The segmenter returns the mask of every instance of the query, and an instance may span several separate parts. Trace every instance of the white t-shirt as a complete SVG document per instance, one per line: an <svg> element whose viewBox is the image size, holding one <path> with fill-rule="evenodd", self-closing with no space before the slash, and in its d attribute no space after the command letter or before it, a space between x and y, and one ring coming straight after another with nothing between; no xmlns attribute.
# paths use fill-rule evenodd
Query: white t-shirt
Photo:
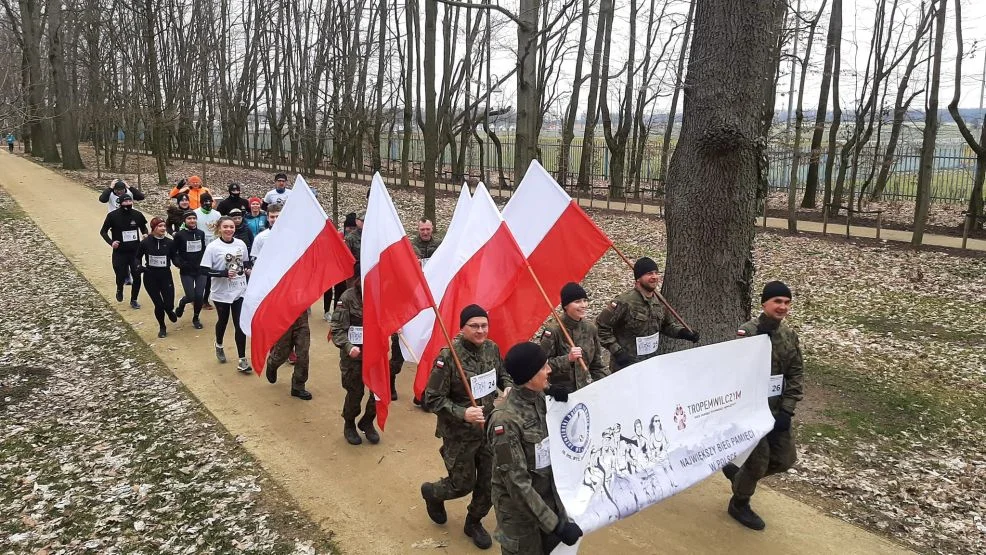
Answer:
<svg viewBox="0 0 986 555"><path fill-rule="evenodd" d="M269 236L271 229L269 228L262 231L254 238L251 251L251 256L253 260L257 260Z"/></svg>
<svg viewBox="0 0 986 555"><path fill-rule="evenodd" d="M226 243L221 239L217 238L208 244L202 258L201 266L216 271L227 273L231 265L235 264L241 267L250 259L246 244L241 240L234 238L231 243ZM241 273L234 278L222 277L211 277L211 299L224 303L231 303L244 295L247 286L246 275Z"/></svg>
<svg viewBox="0 0 986 555"><path fill-rule="evenodd" d="M217 230L218 221L222 216L217 209L210 210L208 214L205 213L201 207L194 210L197 215L197 227L204 232L207 244L211 242L218 237L218 228Z"/></svg>
<svg viewBox="0 0 986 555"><path fill-rule="evenodd" d="M120 207L120 197L115 194L115 192L111 192L107 202L108 212L115 210ZM132 197L132 193L129 188L125 188L125 194L130 194Z"/></svg>
<svg viewBox="0 0 986 555"><path fill-rule="evenodd" d="M276 189L270 190L265 196L263 200L268 205L279 204L283 204L291 194L292 190L286 188L283 193L278 193Z"/></svg>

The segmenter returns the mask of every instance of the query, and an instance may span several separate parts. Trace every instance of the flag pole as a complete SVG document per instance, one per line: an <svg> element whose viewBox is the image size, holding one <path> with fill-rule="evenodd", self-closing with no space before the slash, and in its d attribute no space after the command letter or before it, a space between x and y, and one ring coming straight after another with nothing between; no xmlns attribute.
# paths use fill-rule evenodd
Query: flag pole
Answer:
<svg viewBox="0 0 986 555"><path fill-rule="evenodd" d="M672 315L685 329L691 333L695 332L684 320L680 315L661 294L659 291L655 290L654 292L658 299ZM629 268L633 269L633 263L612 243L610 247L625 263Z"/></svg>
<svg viewBox="0 0 986 555"><path fill-rule="evenodd" d="M407 341L403 334L404 333L397 333L400 342L407 350L411 354L412 358L416 360L420 360L412 348Z"/></svg>
<svg viewBox="0 0 986 555"><path fill-rule="evenodd" d="M433 303L432 308L435 313L437 321L445 338L457 368L458 374L469 397L472 406L476 408L477 404L470 387L468 379L466 378L462 364L456 352L450 336L437 307Z"/></svg>
<svg viewBox="0 0 986 555"><path fill-rule="evenodd" d="M571 349L574 349L576 346L572 338L554 308L554 304L550 300L545 291L541 283L529 263L525 263L531 276L538 288L544 300L549 307L551 314L553 318L559 326L563 334ZM588 369L584 359L580 357L578 360L582 369L588 373Z"/></svg>

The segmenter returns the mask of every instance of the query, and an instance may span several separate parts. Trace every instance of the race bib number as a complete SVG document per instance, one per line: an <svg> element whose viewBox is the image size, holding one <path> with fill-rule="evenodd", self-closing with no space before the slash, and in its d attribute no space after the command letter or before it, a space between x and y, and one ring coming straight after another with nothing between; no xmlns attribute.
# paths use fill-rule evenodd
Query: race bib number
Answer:
<svg viewBox="0 0 986 555"><path fill-rule="evenodd" d="M350 327L347 333L347 339L351 344L361 346L363 343L363 326L350 326Z"/></svg>
<svg viewBox="0 0 986 555"><path fill-rule="evenodd" d="M202 251L202 240L194 240L186 242L186 252L191 253L198 252Z"/></svg>
<svg viewBox="0 0 986 555"><path fill-rule="evenodd" d="M471 377L470 379L472 392L475 399L483 398L496 390L496 371L494 369L485 373Z"/></svg>
<svg viewBox="0 0 986 555"><path fill-rule="evenodd" d="M246 278L244 275L240 275L230 279L230 283L233 288L245 288L247 283L246 282Z"/></svg>
<svg viewBox="0 0 986 555"><path fill-rule="evenodd" d="M551 465L549 443L549 437L545 437L542 441L535 445L535 449L536 469L539 470L547 467Z"/></svg>
<svg viewBox="0 0 986 555"><path fill-rule="evenodd" d="M159 268L167 266L167 257L159 255L148 255L148 267L157 267Z"/></svg>
<svg viewBox="0 0 986 555"><path fill-rule="evenodd" d="M130 230L128 231L122 231L122 241L127 242L138 241L138 230Z"/></svg>
<svg viewBox="0 0 986 555"><path fill-rule="evenodd" d="M768 397L772 397L782 395L783 389L784 377L782 373L777 375L771 375L769 380Z"/></svg>
<svg viewBox="0 0 986 555"><path fill-rule="evenodd" d="M421 258L420 260L420 264L423 269L426 266L430 259L430 257L428 258Z"/></svg>
<svg viewBox="0 0 986 555"><path fill-rule="evenodd" d="M636 351L638 356L648 355L657 351L660 332L657 332L652 335L644 337L636 337Z"/></svg>

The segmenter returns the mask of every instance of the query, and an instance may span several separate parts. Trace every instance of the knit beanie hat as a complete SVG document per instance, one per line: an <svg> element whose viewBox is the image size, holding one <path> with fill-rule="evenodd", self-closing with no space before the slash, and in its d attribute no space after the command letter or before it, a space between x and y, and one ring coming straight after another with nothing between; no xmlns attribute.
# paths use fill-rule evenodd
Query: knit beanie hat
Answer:
<svg viewBox="0 0 986 555"><path fill-rule="evenodd" d="M357 216L355 212L350 212L352 213L347 214L344 221L344 227L356 227L356 216Z"/></svg>
<svg viewBox="0 0 986 555"><path fill-rule="evenodd" d="M516 385L520 386L528 382L543 368L547 361L547 356L539 345L529 342L523 342L515 345L508 351L504 360L504 367Z"/></svg>
<svg viewBox="0 0 986 555"><path fill-rule="evenodd" d="M642 257L636 261L633 268L635 280L639 279L644 275L650 272L659 270L657 263L649 257Z"/></svg>
<svg viewBox="0 0 986 555"><path fill-rule="evenodd" d="M149 227L150 225L150 230L153 230L158 225L164 223L166 223L165 220L159 217L155 217L150 220Z"/></svg>
<svg viewBox="0 0 986 555"><path fill-rule="evenodd" d="M176 198L176 203L180 203L182 200L189 201L189 195L186 193L181 193L183 194L179 194Z"/></svg>
<svg viewBox="0 0 986 555"><path fill-rule="evenodd" d="M764 286L761 297L761 304L762 304L775 297L785 297L791 300L792 296L791 291L787 285L780 281L771 281Z"/></svg>
<svg viewBox="0 0 986 555"><path fill-rule="evenodd" d="M189 217L197 217L198 214L193 210L188 210L183 213L182 219L183 217L183 220L188 218Z"/></svg>
<svg viewBox="0 0 986 555"><path fill-rule="evenodd" d="M254 202L261 203L262 203L262 199L258 198L260 197L249 197L248 202L249 204L253 204Z"/></svg>
<svg viewBox="0 0 986 555"><path fill-rule="evenodd" d="M465 307L460 314L460 328L465 327L466 323L472 318L477 317L483 317L488 318L488 314L481 306L474 304L472 304Z"/></svg>
<svg viewBox="0 0 986 555"><path fill-rule="evenodd" d="M573 282L569 282L562 287L561 292L561 304L562 308L575 301L588 298L586 291L578 284Z"/></svg>

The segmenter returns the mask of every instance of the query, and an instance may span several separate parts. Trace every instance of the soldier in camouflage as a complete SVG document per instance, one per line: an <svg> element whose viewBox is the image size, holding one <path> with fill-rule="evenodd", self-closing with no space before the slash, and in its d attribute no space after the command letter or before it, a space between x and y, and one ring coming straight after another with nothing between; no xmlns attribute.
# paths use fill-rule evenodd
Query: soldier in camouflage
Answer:
<svg viewBox="0 0 986 555"><path fill-rule="evenodd" d="M411 242L417 256L424 266L441 244L441 240L433 237L434 228L432 222L426 218L422 218L418 224L418 234Z"/></svg>
<svg viewBox="0 0 986 555"><path fill-rule="evenodd" d="M615 372L632 364L657 355L659 334L674 338L687 340L694 343L699 341L699 334L682 327L658 300L656 292L661 280L656 262L647 257L641 257L633 266L635 284L634 288L618 296L603 309L596 319L600 344L611 353L610 372Z"/></svg>
<svg viewBox="0 0 986 555"><path fill-rule="evenodd" d="M292 377L291 388L291 395L304 400L311 400L313 395L305 389L309 371L310 331L308 321L309 311L305 310L275 344L271 349L266 362L265 376L271 384L277 383L277 369L288 360L293 351L296 355L296 360Z"/></svg>
<svg viewBox="0 0 986 555"><path fill-rule="evenodd" d="M545 393L565 402L568 394L608 375L607 371L601 360L602 347L595 326L585 319L588 302L587 294L581 286L575 283L567 283L561 290L561 305L564 313L561 320L575 344L574 348L570 347L559 325L554 321L548 324L542 334L540 344L548 359L548 363L552 370L550 379L551 385ZM580 359L585 362L588 372L579 364Z"/></svg>
<svg viewBox="0 0 986 555"><path fill-rule="evenodd" d="M803 397L803 364L797 333L783 322L790 310L792 295L788 286L778 280L766 283L761 296L762 312L758 317L743 324L737 331L739 338L765 334L770 337L772 347L771 376L783 375L781 394L769 398L769 406L775 419L773 430L763 437L740 468L729 462L722 471L731 482L733 495L728 505L728 513L744 526L756 530L764 530L765 522L750 508L750 501L759 480L766 476L784 472L796 462L796 451L791 432L791 424L797 404Z"/></svg>
<svg viewBox="0 0 986 555"><path fill-rule="evenodd" d="M549 453L545 394L552 370L543 351L536 344L525 342L516 345L507 353L504 364L515 385L502 403L492 412L486 432L495 457L492 484L493 501L497 519L497 528L494 535L501 546L501 552L506 555L540 555L550 552L560 541L574 546L583 531L566 517L554 487Z"/></svg>
<svg viewBox="0 0 986 555"><path fill-rule="evenodd" d="M357 262L361 261L360 260L361 239L364 222L364 214L361 213L356 216L356 228L348 232L345 236L344 240Z"/></svg>
<svg viewBox="0 0 986 555"><path fill-rule="evenodd" d="M363 442L356 429L363 431L368 441L375 444L381 439L373 424L376 414L375 400L372 393L369 394L363 415L357 424L356 419L360 414L362 400L366 391L362 374L362 346L363 304L360 277L360 270L358 262L354 270L354 275L350 280L350 285L336 304L331 323L331 340L340 350L340 364L342 385L346 392L342 413L344 420L344 437L351 445L358 445Z"/></svg>
<svg viewBox="0 0 986 555"><path fill-rule="evenodd" d="M425 501L429 517L438 524L444 524L448 519L443 502L473 493L464 526L464 533L471 538L476 546L485 549L491 547L492 540L480 521L492 507L491 493L492 453L483 429L498 394L497 388L505 389L513 384L509 376L504 370L499 349L493 341L488 340L489 322L487 312L477 305L470 305L462 310L460 317L461 334L453 343L478 407L471 406L469 395L457 372L455 360L446 346L436 359L424 394L424 405L438 416L436 434L443 442L440 451L448 471L448 477L421 486L421 494Z"/></svg>

